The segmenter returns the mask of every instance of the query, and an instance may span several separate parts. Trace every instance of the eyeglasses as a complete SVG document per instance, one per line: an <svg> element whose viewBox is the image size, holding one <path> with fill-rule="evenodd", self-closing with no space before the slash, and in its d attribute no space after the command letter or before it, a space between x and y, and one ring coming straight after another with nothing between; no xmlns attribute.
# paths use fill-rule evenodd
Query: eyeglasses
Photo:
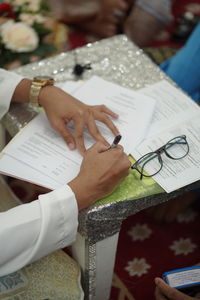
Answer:
<svg viewBox="0 0 200 300"><path fill-rule="evenodd" d="M140 179L144 177L151 177L155 175L160 172L163 166L163 160L161 156L162 153L164 152L168 158L175 160L178 160L184 158L189 152L189 146L185 135L181 135L174 138L170 140L164 145L156 150L148 153L143 156L132 165L131 168L136 170L141 174ZM148 173L145 173L147 172L143 169L148 169Z"/></svg>

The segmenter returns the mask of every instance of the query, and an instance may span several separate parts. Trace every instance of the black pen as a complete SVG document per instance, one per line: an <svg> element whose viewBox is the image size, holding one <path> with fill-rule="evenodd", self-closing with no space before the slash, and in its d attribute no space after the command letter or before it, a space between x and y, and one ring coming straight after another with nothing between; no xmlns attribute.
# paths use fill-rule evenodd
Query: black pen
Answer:
<svg viewBox="0 0 200 300"><path fill-rule="evenodd" d="M121 135L117 135L114 139L113 143L110 145L109 149L111 149L117 147L117 146L120 141L122 137Z"/></svg>

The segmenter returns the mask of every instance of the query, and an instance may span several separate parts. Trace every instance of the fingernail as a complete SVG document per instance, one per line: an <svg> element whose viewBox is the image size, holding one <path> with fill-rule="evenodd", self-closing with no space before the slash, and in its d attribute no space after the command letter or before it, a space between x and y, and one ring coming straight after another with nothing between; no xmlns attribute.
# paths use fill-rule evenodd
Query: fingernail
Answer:
<svg viewBox="0 0 200 300"><path fill-rule="evenodd" d="M75 149L75 145L73 143L69 143L68 146L70 150L74 150Z"/></svg>

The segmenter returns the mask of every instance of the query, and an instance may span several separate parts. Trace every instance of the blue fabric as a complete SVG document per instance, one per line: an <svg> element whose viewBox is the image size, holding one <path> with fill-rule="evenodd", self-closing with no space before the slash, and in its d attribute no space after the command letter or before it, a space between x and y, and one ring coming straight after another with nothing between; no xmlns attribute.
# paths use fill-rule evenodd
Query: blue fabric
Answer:
<svg viewBox="0 0 200 300"><path fill-rule="evenodd" d="M166 74L176 82L178 86L179 86L192 97L194 101L198 102L200 99L200 22L196 27L186 43L183 48L182 48L170 59L161 64L160 67Z"/></svg>

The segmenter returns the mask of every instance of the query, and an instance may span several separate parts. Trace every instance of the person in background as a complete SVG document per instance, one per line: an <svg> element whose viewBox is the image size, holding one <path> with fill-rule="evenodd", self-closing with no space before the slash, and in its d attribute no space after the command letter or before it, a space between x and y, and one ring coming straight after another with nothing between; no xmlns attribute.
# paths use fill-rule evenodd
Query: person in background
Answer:
<svg viewBox="0 0 200 300"><path fill-rule="evenodd" d="M80 25L80 26L88 31L95 33L101 37L110 37L115 35L119 33L123 33L127 35L132 41L140 47L145 47L150 45L161 31L169 25L172 21L172 17L171 8L172 4L171 0L99 0L99 11L96 15L96 17Z"/></svg>
<svg viewBox="0 0 200 300"><path fill-rule="evenodd" d="M161 31L169 26L173 20L171 11L172 7L172 0L136 0L132 5L129 13L123 24L123 32L136 44L141 48L149 46L156 38Z"/></svg>
<svg viewBox="0 0 200 300"><path fill-rule="evenodd" d="M105 114L117 116L103 106L96 107L86 105L54 86L50 85L41 88L39 92L38 99L39 104L42 105L52 125L63 137L66 141L70 149L78 148L83 155L83 160L81 165L79 174L71 181L51 192L41 195L34 201L30 203L20 205L4 212L0 212L0 276L6 275L18 270L27 265L57 250L65 247L72 243L76 237L78 222L78 211L87 207L102 197L112 192L117 186L128 174L130 163L128 158L121 146L111 149L98 130L95 124L95 119L102 121L117 135L118 131L112 122ZM29 102L30 91L32 81L24 78L14 73L0 69L0 88L1 92L0 109L0 119L8 111L10 102ZM84 126L88 127L91 135L99 141L86 151L83 139L83 131ZM65 126L70 120L74 120L75 137L71 136Z"/></svg>
<svg viewBox="0 0 200 300"><path fill-rule="evenodd" d="M200 99L200 23L198 23L188 39L185 45L171 58L160 65L160 67L176 84L188 94L189 94L192 99L197 103Z"/></svg>
<svg viewBox="0 0 200 300"><path fill-rule="evenodd" d="M89 0L85 1L86 0L61 0L57 1L53 0L48 0L58 19L68 24L72 24L85 31L89 34L93 34L96 39L107 38L115 35L121 33L125 34L140 47L148 46L156 37L158 33L169 25L172 20L171 8L172 4L170 0L97 0L93 1Z"/></svg>

